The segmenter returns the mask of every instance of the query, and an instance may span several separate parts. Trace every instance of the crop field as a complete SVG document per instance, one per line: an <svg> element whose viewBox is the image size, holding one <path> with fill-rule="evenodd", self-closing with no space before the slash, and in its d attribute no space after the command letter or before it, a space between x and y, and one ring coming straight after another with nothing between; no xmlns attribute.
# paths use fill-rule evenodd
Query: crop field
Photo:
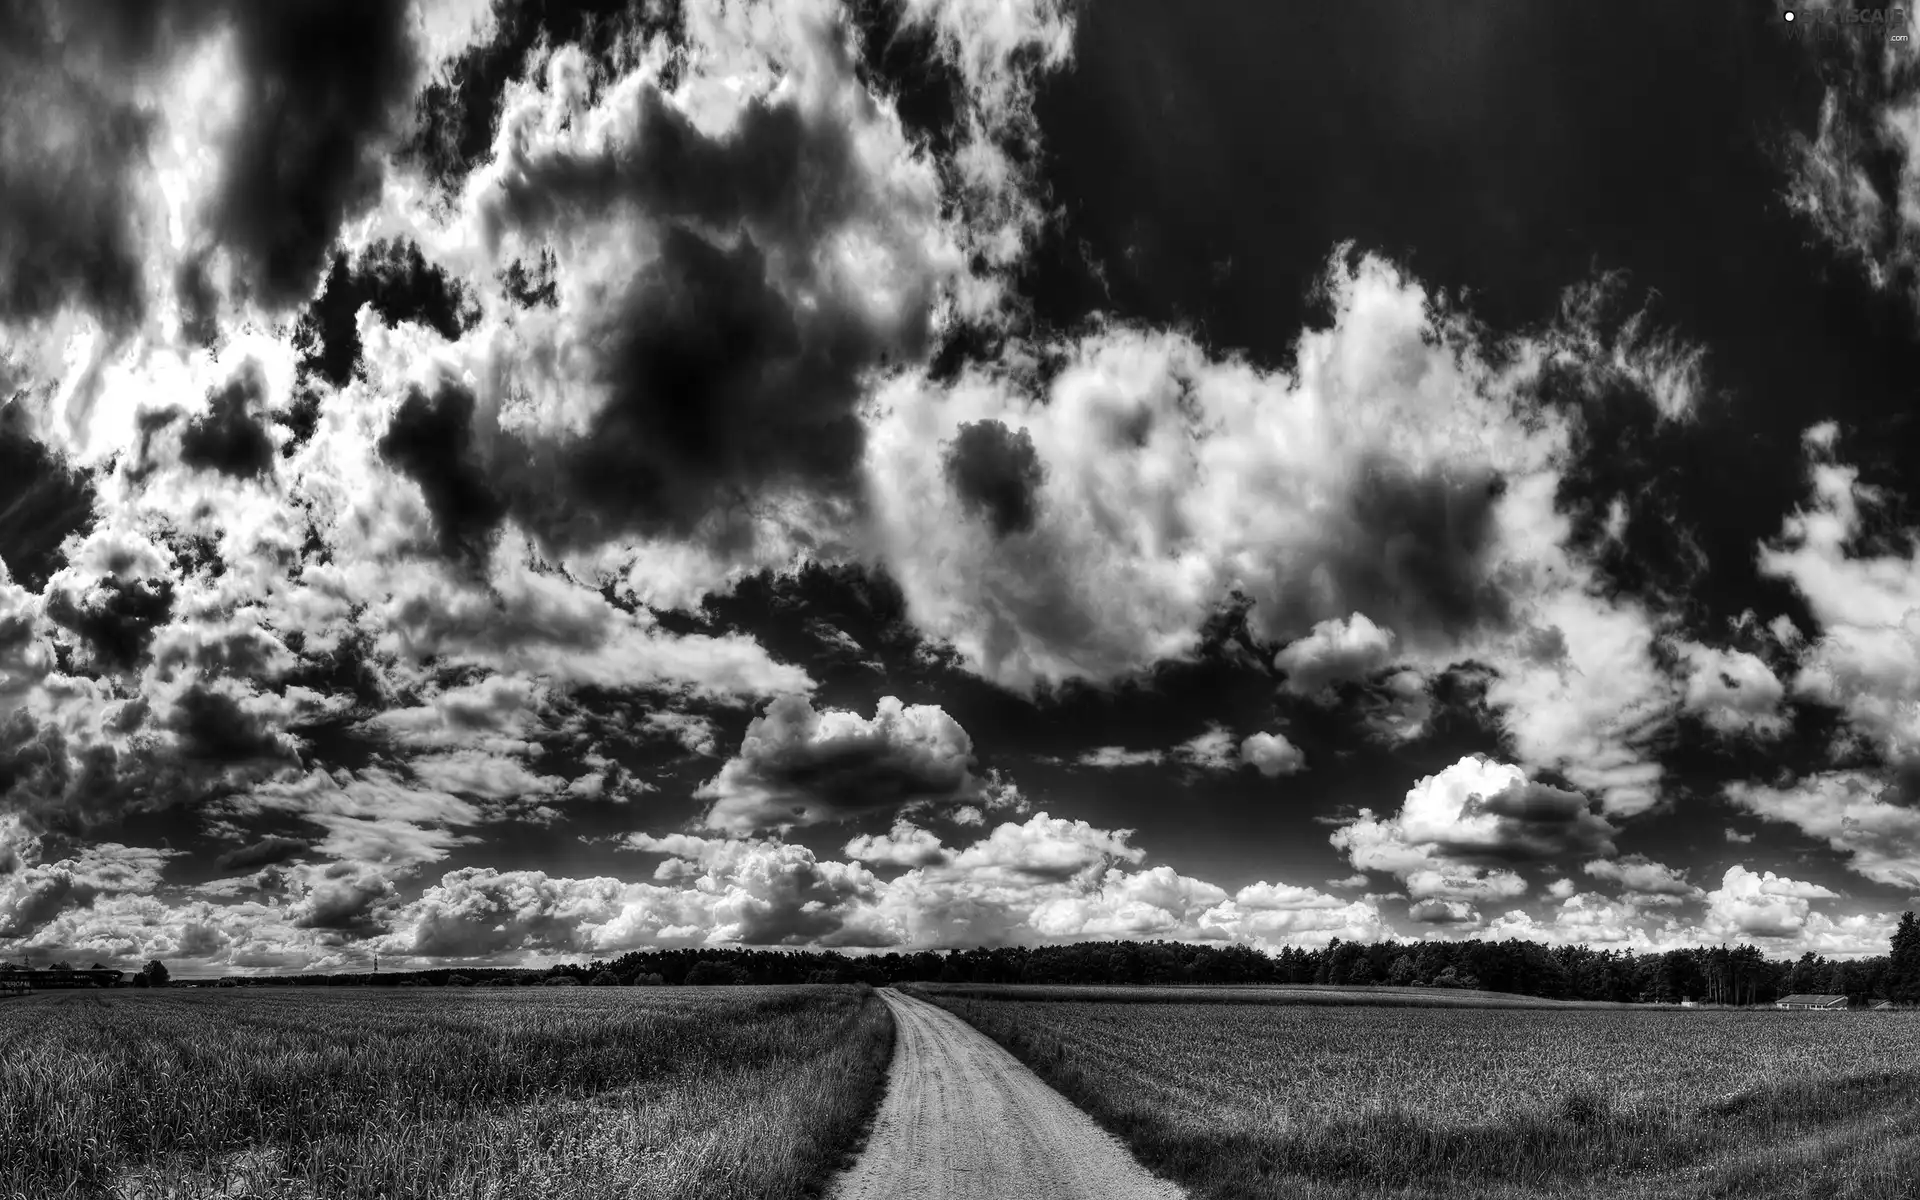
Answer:
<svg viewBox="0 0 1920 1200"><path fill-rule="evenodd" d="M1242 1004L1446 1008L1608 1009L1631 1009L1637 1006L1601 1001L1568 1001L1471 989L1380 986L1376 987L1300 984L1163 984L1115 985L926 983L910 985L917 995L985 999L1014 999L1026 1001L1085 1001L1094 990L1102 1000L1131 1003Z"/></svg>
<svg viewBox="0 0 1920 1200"><path fill-rule="evenodd" d="M1131 1146L1144 1164L1205 1197L1602 1197L1628 1200L1705 1197L1844 1197L1853 1200L1909 1200L1920 1193L1920 1014L1647 1009L1434 1008L1206 1003L1127 1003L1104 998L1111 989L1082 988L1080 1000L987 999L931 990L924 993L1000 1042Z"/></svg>
<svg viewBox="0 0 1920 1200"><path fill-rule="evenodd" d="M893 1036L885 1005L866 987L824 985L780 988L347 989L50 993L0 1002L0 1198L113 1197L125 1200L333 1198L673 1198L736 1200L799 1196L823 1180L851 1148L883 1082Z"/></svg>

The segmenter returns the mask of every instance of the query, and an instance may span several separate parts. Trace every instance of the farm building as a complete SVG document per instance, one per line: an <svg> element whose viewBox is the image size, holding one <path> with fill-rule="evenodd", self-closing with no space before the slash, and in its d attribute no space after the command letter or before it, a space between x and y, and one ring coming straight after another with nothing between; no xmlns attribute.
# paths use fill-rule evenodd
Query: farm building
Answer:
<svg viewBox="0 0 1920 1200"><path fill-rule="evenodd" d="M118 986L124 973L118 970L105 968L81 969L44 969L0 968L0 995L13 994L32 990L105 987Z"/></svg>
<svg viewBox="0 0 1920 1200"><path fill-rule="evenodd" d="M1848 998L1844 995L1812 994L1793 994L1776 1001L1775 1007L1784 1010L1803 1010L1830 1011L1845 1010L1848 1005Z"/></svg>

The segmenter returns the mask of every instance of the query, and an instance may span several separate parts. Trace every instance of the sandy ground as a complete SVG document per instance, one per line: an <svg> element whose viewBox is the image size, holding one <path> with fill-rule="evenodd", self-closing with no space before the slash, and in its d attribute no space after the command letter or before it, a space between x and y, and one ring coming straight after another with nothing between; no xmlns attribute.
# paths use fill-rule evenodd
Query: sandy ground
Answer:
<svg viewBox="0 0 1920 1200"><path fill-rule="evenodd" d="M888 989L881 992L896 1021L897 1034L886 1094L867 1146L857 1163L837 1180L831 1194L837 1200L1184 1200L1184 1191L1145 1172L1125 1147L993 1041L943 1009Z"/></svg>

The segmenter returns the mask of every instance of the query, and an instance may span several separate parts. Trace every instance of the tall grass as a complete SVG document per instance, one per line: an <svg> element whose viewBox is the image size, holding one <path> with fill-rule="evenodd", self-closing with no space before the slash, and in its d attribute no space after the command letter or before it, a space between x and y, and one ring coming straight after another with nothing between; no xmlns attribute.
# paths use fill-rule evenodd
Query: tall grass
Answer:
<svg viewBox="0 0 1920 1200"><path fill-rule="evenodd" d="M893 1034L884 1005L865 987L456 990L317 989L229 992L93 992L29 997L0 1006L0 1197L258 1197L506 1200L521 1197L765 1200L809 1194L844 1157L882 1088Z"/></svg>
<svg viewBox="0 0 1920 1200"><path fill-rule="evenodd" d="M1807 1014L1625 1010L1441 1009L993 1000L935 994L931 997L998 1041L1131 1146L1144 1163L1206 1197L1548 1197L1845 1196L1857 1200L1911 1200L1920 1189L1920 1019L1906 1014Z"/></svg>

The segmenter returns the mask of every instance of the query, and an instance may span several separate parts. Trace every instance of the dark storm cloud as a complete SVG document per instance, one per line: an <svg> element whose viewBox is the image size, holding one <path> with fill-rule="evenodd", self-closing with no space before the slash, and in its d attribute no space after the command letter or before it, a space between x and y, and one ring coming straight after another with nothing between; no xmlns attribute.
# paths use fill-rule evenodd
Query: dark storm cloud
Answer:
<svg viewBox="0 0 1920 1200"><path fill-rule="evenodd" d="M110 745L71 747L66 734L58 727L38 724L26 711L16 711L0 722L0 810L20 813L28 819L30 828L72 832L82 829L88 822L126 802L130 795L129 781L122 774L121 755Z"/></svg>
<svg viewBox="0 0 1920 1200"><path fill-rule="evenodd" d="M1484 627L1504 627L1512 619L1508 599L1498 583L1487 576L1484 559L1495 538L1494 509L1505 488L1498 476L1472 471L1453 471L1438 467L1419 474L1383 459L1368 463L1358 474L1344 510L1329 524L1337 539L1326 567L1344 601L1382 625L1409 635L1431 634L1453 638Z"/></svg>
<svg viewBox="0 0 1920 1200"><path fill-rule="evenodd" d="M21 405L0 406L0 554L15 582L38 593L60 562L59 547L67 536L83 531L91 522L95 494L86 476L70 469L26 430Z"/></svg>
<svg viewBox="0 0 1920 1200"><path fill-rule="evenodd" d="M78 0L73 4L17 0L0 13L0 127L8 150L0 167L0 316L37 316L76 302L111 326L138 317L144 284L133 211L135 174L154 127L135 99L137 82L218 25L233 30L241 119L222 150L222 168L206 209L214 242L233 250L251 284L272 305L303 299L344 216L374 199L381 179L380 152L404 110L421 68L409 29L411 6L382 0L299 0L267 6L231 0L174 0L151 4L112 0ZM205 304L189 303L187 327L192 338L206 335Z"/></svg>
<svg viewBox="0 0 1920 1200"><path fill-rule="evenodd" d="M229 693L199 682L186 689L162 724L177 737L175 753L189 761L221 765L264 759L292 760L291 744L268 721L250 712Z"/></svg>
<svg viewBox="0 0 1920 1200"><path fill-rule="evenodd" d="M409 28L412 6L387 0L284 0L274 4L238 3L234 13L243 120L226 150L225 170L211 208L215 235L249 266L253 281L270 304L285 304L304 300L345 215L372 202L382 181L381 148L396 128L421 70Z"/></svg>
<svg viewBox="0 0 1920 1200"><path fill-rule="evenodd" d="M419 484L434 521L442 552L452 559L473 566L484 562L505 511L473 450L473 416L475 401L471 392L451 381L443 381L431 395L416 387L410 390L379 443L380 455Z"/></svg>
<svg viewBox="0 0 1920 1200"><path fill-rule="evenodd" d="M26 873L0 892L0 938L28 938L66 910L90 905L99 890L76 879L72 872L63 868L42 868Z"/></svg>
<svg viewBox="0 0 1920 1200"><path fill-rule="evenodd" d="M871 721L849 712L815 711L804 695L776 699L749 725L739 753L694 794L714 802L706 818L709 827L734 831L845 820L865 813L896 812L915 803L955 803L977 796L980 783L973 773L972 742L965 731L938 706L904 706L894 697L881 698Z"/></svg>
<svg viewBox="0 0 1920 1200"><path fill-rule="evenodd" d="M114 94L111 77L117 62L151 54L161 39L162 15L150 6L83 0L73 5L14 0L0 8L0 180L0 318L33 318L73 302L97 314L105 325L119 326L138 314L141 282L136 236L128 205L134 160L148 138L150 123L128 99Z"/></svg>
<svg viewBox="0 0 1920 1200"><path fill-rule="evenodd" d="M344 251L333 254L320 293L300 316L295 337L302 350L301 371L317 374L338 388L347 385L360 365L362 349L357 327L357 312L369 304L389 327L408 321L424 325L449 340L457 339L477 316L463 288L440 267L427 261L417 245L409 241L378 241L351 259Z"/></svg>
<svg viewBox="0 0 1920 1200"><path fill-rule="evenodd" d="M725 138L705 136L651 87L636 92L633 137L595 155L545 151L528 155L504 175L489 213L496 224L536 233L634 208L661 224L657 257L637 274L588 335L599 350L595 370L609 397L584 438L532 448L531 480L513 489L515 507L547 541L570 547L624 534L689 534L719 507L785 482L835 494L853 495L865 438L856 411L864 372L896 357L921 355L930 336L931 294L911 296L901 317L878 322L863 309L867 300L814 275L818 245L874 203L844 128L832 122L810 123L793 100L753 100ZM724 247L695 228L732 234ZM813 293L806 304L790 298L796 288Z"/></svg>
<svg viewBox="0 0 1920 1200"><path fill-rule="evenodd" d="M270 472L274 459L274 446L262 423L266 383L264 374L256 363L249 363L234 380L211 394L211 411L192 420L181 435L181 462L192 468L214 470L236 478L258 477Z"/></svg>
<svg viewBox="0 0 1920 1200"><path fill-rule="evenodd" d="M961 424L943 462L947 479L968 510L985 517L996 535L1002 537L1029 531L1035 522L1038 491L1046 475L1028 430L1013 431L997 419Z"/></svg>
<svg viewBox="0 0 1920 1200"><path fill-rule="evenodd" d="M307 843L298 839L276 835L268 835L248 845L222 854L216 861L219 868L234 870L251 870L278 865L299 857L309 849Z"/></svg>
<svg viewBox="0 0 1920 1200"><path fill-rule="evenodd" d="M386 932L391 907L398 896L393 884L382 876L364 873L357 865L338 863L328 868L301 900L289 907L289 915L295 928L337 931L364 936Z"/></svg>
<svg viewBox="0 0 1920 1200"><path fill-rule="evenodd" d="M46 614L50 620L77 635L87 650L91 665L101 671L132 670L138 666L151 643L155 629L170 620L173 606L173 583L164 579L122 579L110 576L97 581L90 589L79 595L56 589L47 597Z"/></svg>
<svg viewBox="0 0 1920 1200"><path fill-rule="evenodd" d="M1614 829L1604 818L1592 812L1586 795L1535 782L1517 783L1491 795L1471 797L1462 808L1462 821L1488 813L1498 818L1492 845L1480 840L1472 844L1437 843L1438 848L1450 856L1469 860L1479 858L1511 861L1553 858L1566 855L1612 854Z"/></svg>
<svg viewBox="0 0 1920 1200"><path fill-rule="evenodd" d="M766 258L750 240L727 251L682 228L668 232L659 259L601 331L610 340L601 372L612 393L584 440L558 448L549 467L514 489L514 505L533 527L561 545L581 545L623 533L688 533L736 491L784 481L806 481L836 492L851 488L862 441L852 369L875 357L855 328L806 327L766 279Z"/></svg>
<svg viewBox="0 0 1920 1200"><path fill-rule="evenodd" d="M203 257L193 256L182 262L175 272L174 293L181 314L182 334L190 343L207 348L213 347L219 338L218 311L218 295L208 274Z"/></svg>

